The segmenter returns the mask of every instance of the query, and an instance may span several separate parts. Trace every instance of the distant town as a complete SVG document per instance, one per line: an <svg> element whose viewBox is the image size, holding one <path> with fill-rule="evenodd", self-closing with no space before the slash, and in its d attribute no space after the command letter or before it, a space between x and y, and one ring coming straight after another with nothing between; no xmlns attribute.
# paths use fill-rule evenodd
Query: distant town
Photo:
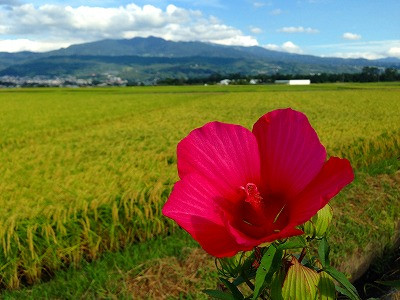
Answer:
<svg viewBox="0 0 400 300"><path fill-rule="evenodd" d="M76 76L58 77L50 78L46 76L21 77L15 76L0 76L0 88L21 87L78 87L101 86L126 86L129 82L117 76L106 74L106 75L99 77L88 78L84 79L75 77Z"/></svg>
<svg viewBox="0 0 400 300"><path fill-rule="evenodd" d="M115 75L106 73L98 75L93 74L84 78L79 78L75 76L59 76L55 77L43 76L22 77L18 76L0 76L0 88L37 87L91 87L122 86L161 85L205 85L212 84L227 85L282 84L295 85L317 83L352 82L400 81L400 73L398 69L391 68L364 67L360 73L321 73L299 74L281 74L277 73L271 75L267 74L247 75L238 73L230 74L220 74L216 73L206 77L182 78L155 78L151 80L138 81L125 79Z"/></svg>

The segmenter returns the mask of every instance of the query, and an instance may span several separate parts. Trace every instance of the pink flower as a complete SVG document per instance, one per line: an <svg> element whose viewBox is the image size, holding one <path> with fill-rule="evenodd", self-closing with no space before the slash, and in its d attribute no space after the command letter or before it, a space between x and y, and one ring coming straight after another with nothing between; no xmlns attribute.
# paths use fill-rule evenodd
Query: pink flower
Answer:
<svg viewBox="0 0 400 300"><path fill-rule="evenodd" d="M247 251L263 243L303 234L296 226L305 223L323 207L345 186L351 182L354 177L349 160L332 157L326 162L326 151L304 114L290 109L280 109L265 114L254 124L252 132L241 126L216 122L212 122L194 130L178 144L177 151L179 180L175 185L171 194L162 211L164 215L174 220L197 240L204 249L213 256L220 257L232 256L239 251Z"/></svg>

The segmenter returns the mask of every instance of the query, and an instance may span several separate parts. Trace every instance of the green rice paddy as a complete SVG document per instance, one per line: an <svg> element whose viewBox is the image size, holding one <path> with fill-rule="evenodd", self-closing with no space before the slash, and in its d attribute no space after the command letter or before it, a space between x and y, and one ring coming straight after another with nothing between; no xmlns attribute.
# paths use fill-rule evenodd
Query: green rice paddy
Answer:
<svg viewBox="0 0 400 300"><path fill-rule="evenodd" d="M161 210L177 177L175 152L177 143L193 129L213 120L244 125L249 129L260 116L273 109L289 107L305 112L329 154L348 158L356 170L356 181L332 201L335 211L336 227L330 236L340 245L334 257L349 257L374 240L387 243L395 232L400 210L399 170L400 142L400 83L390 84L347 84L313 85L305 87L275 86L215 86L52 89L22 89L0 90L0 283L3 288L17 288L24 284L36 283L45 276L51 277L57 269L96 259L103 253L113 251L176 231L178 227L161 215Z"/></svg>

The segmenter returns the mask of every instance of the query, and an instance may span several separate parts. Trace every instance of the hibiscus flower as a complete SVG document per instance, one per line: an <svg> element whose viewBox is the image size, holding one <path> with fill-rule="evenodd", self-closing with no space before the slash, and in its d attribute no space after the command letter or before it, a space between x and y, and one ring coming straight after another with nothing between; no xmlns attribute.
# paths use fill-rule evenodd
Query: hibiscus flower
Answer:
<svg viewBox="0 0 400 300"><path fill-rule="evenodd" d="M320 142L316 133L303 113L289 109L281 109L264 114L254 125L252 131L238 125L212 122L194 130L177 145L178 172L180 180L175 184L171 194L162 211L164 215L174 220L194 238L210 254L217 257L231 256L240 251L247 251L263 243L303 234L297 227L307 221L329 202L341 189L352 181L354 177L349 160L331 157L326 162L326 150Z"/></svg>

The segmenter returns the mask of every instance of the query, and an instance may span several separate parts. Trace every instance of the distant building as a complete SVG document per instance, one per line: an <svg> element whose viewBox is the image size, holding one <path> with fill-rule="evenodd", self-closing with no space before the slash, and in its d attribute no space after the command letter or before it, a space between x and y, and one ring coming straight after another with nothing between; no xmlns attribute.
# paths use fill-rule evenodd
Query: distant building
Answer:
<svg viewBox="0 0 400 300"><path fill-rule="evenodd" d="M275 80L275 84L279 84L296 85L310 85L311 83L310 79L294 79L290 80Z"/></svg>
<svg viewBox="0 0 400 300"><path fill-rule="evenodd" d="M224 79L220 81L219 84L222 85L228 85L232 82L231 81L230 79Z"/></svg>
<svg viewBox="0 0 400 300"><path fill-rule="evenodd" d="M259 80L257 79L252 79L249 81L249 85L250 84L254 85L259 83Z"/></svg>

